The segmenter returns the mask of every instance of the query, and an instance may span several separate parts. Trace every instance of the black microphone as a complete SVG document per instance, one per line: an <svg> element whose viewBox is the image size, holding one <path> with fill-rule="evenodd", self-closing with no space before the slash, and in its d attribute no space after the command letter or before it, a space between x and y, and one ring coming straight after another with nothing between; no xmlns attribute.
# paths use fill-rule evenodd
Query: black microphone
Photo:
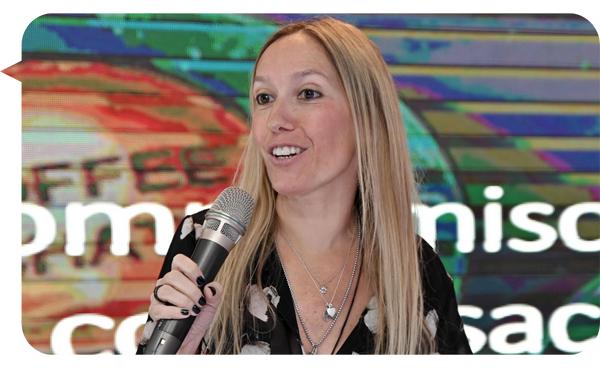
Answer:
<svg viewBox="0 0 600 368"><path fill-rule="evenodd" d="M213 281L229 253L245 233L252 216L254 205L254 199L244 190L234 187L228 187L219 195L206 215L201 233L191 258L201 268L205 281L205 285ZM158 321L152 334L146 345L144 355L174 354L178 351L189 330L195 319L195 316L190 316L184 319L162 319Z"/></svg>

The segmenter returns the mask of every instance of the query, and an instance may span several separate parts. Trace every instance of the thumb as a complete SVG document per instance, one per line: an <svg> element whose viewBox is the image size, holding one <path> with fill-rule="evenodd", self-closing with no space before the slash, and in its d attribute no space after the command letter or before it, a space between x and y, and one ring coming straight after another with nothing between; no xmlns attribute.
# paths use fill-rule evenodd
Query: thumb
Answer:
<svg viewBox="0 0 600 368"><path fill-rule="evenodd" d="M205 286L203 292L208 305L212 305L216 308L220 304L221 298L223 291L223 286L219 282L213 281Z"/></svg>
<svg viewBox="0 0 600 368"><path fill-rule="evenodd" d="M216 314L217 309L221 302L223 290L222 285L218 282L215 281L208 284L204 287L204 296L206 300L206 304L202 307L190 329L190 333L204 335L212 323Z"/></svg>

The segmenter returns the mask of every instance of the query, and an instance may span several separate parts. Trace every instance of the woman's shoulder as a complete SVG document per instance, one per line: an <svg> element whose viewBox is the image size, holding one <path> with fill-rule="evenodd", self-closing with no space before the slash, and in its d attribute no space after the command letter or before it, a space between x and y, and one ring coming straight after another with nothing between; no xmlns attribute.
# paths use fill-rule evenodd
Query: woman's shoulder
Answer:
<svg viewBox="0 0 600 368"><path fill-rule="evenodd" d="M184 216L173 236L168 250L163 262L163 265L159 274L159 278L162 277L171 270L171 264L174 257L178 254L184 254L190 258L196 246L196 241L200 234L206 213L209 210L203 210L193 214Z"/></svg>
<svg viewBox="0 0 600 368"><path fill-rule="evenodd" d="M420 250L419 254L421 267L426 269L430 271L439 271L443 269L445 273L442 262L436 251L424 238L418 237L417 240L417 244Z"/></svg>
<svg viewBox="0 0 600 368"><path fill-rule="evenodd" d="M423 239L419 237L418 242L420 249L420 259L421 275L424 295L425 299L429 299L444 300L448 293L453 290L453 282L452 277L448 274L442 261L437 253L432 246Z"/></svg>
<svg viewBox="0 0 600 368"><path fill-rule="evenodd" d="M204 209L202 210L197 212L191 215L185 216L187 217L191 217L193 221L194 224L197 224L202 225L204 221L206 214L207 213L209 209Z"/></svg>
<svg viewBox="0 0 600 368"><path fill-rule="evenodd" d="M197 239L200 233L208 209L204 209L193 214L184 216L184 217L181 221L179 226L176 232L175 236L182 240L189 236L192 237L190 234L192 234L194 239Z"/></svg>
<svg viewBox="0 0 600 368"><path fill-rule="evenodd" d="M465 333L464 328L458 309L453 280L446 270L442 261L435 250L424 240L420 239L420 257L424 304L425 321L429 330L436 335L438 352L443 354L452 353L468 354L472 353Z"/></svg>

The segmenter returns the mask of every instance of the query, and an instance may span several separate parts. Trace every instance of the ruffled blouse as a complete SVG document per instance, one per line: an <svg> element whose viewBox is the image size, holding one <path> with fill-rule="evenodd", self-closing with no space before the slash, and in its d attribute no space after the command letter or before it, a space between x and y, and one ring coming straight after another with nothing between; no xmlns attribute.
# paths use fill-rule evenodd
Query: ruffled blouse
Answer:
<svg viewBox="0 0 600 368"><path fill-rule="evenodd" d="M269 257L263 272L262 281L262 290L258 287L256 280L252 280L247 290L247 305L244 311L244 331L242 337L242 354L304 354L292 296L276 252ZM424 297L425 325L436 339L437 354L472 354L458 309L453 282L433 248L422 239L420 259L422 282ZM377 299L373 297L362 313L359 321L336 354L374 354L374 339L377 333L378 312ZM170 271L173 258L176 254L181 253L191 257L200 233L206 211L202 211L183 219L174 236L160 272L159 279ZM137 354L143 354L146 342L155 327L153 321L149 317ZM198 353L211 353L210 347L203 346L198 348ZM272 316L268 311L267 301L276 313Z"/></svg>

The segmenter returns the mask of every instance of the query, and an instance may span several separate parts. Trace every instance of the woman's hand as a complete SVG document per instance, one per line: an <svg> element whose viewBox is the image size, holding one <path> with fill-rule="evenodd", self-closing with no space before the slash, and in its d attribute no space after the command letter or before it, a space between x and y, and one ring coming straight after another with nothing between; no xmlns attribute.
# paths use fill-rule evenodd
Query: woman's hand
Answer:
<svg viewBox="0 0 600 368"><path fill-rule="evenodd" d="M161 301L156 299L154 293L151 296L151 302L149 310L149 315L155 323L161 319L183 319L191 315L197 316L179 350L177 354L191 354L195 353L203 337L213 321L217 308L221 301L221 296L223 289L222 285L216 281L204 286L204 293L200 290L200 286L204 285L204 279L201 271L196 263L184 255L178 254L173 258L171 271L155 283L158 288L156 294Z"/></svg>

